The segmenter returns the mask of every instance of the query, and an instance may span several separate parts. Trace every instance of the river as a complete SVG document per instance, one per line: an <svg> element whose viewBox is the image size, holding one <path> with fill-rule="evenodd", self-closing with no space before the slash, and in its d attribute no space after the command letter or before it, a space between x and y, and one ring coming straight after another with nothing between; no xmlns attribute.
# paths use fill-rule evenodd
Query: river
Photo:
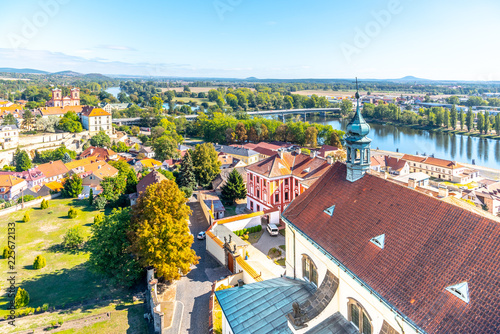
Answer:
<svg viewBox="0 0 500 334"><path fill-rule="evenodd" d="M368 137L373 140L371 145L374 149L378 148L382 150L393 151L397 150L401 153L416 154L416 153L429 155L434 154L435 157L450 160L471 164L474 160L476 165L497 169L500 169L500 140L479 138L438 132L434 132L384 124L370 123L371 129ZM310 123L330 124L335 129L345 130L349 120L320 116L308 116L307 119Z"/></svg>
<svg viewBox="0 0 500 334"><path fill-rule="evenodd" d="M116 99L121 90L120 87L110 87L105 90L105 91L109 93L115 97Z"/></svg>

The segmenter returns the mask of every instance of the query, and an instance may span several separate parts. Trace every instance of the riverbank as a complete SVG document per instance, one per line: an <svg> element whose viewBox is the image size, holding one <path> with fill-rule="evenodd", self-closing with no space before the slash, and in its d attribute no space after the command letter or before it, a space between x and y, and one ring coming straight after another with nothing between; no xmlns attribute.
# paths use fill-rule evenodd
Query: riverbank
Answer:
<svg viewBox="0 0 500 334"><path fill-rule="evenodd" d="M484 177L496 180L500 180L500 170L471 164L465 163L458 161L460 164L469 168L478 170L480 171L480 175ZM398 158L401 158L405 153L396 152L383 150L371 149L372 156L377 155L387 155Z"/></svg>

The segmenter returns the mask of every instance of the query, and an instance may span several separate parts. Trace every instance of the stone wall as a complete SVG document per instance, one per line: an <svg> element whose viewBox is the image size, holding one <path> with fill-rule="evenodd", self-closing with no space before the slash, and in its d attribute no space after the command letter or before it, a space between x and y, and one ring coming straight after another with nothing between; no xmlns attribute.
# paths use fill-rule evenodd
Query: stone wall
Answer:
<svg viewBox="0 0 500 334"><path fill-rule="evenodd" d="M147 302L149 305L150 312L154 326L155 333L161 333L164 328L164 315L161 311L161 305L158 298L158 285L157 287L158 280L154 278L154 268L147 268L147 282L148 290L146 294Z"/></svg>
<svg viewBox="0 0 500 334"><path fill-rule="evenodd" d="M47 200L53 199L61 196L61 193L55 193L57 194L53 194L43 197L27 202L24 204L24 208L32 207L41 203L44 199ZM0 216L2 216L23 209L22 204L18 204L11 207L1 210L0 211Z"/></svg>

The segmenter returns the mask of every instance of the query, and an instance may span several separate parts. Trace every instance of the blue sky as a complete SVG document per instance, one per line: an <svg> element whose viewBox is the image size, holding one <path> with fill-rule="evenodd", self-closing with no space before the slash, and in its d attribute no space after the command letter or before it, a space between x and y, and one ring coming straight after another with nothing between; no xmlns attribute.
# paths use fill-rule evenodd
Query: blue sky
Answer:
<svg viewBox="0 0 500 334"><path fill-rule="evenodd" d="M290 78L397 78L409 75L431 79L500 80L500 41L497 35L500 30L500 1L491 0L463 1L398 0L318 1L207 0L163 1L67 0L14 1L0 0L0 9L4 15L0 25L0 67L33 68L49 71L73 70L84 73L125 74L156 76L168 76Z"/></svg>

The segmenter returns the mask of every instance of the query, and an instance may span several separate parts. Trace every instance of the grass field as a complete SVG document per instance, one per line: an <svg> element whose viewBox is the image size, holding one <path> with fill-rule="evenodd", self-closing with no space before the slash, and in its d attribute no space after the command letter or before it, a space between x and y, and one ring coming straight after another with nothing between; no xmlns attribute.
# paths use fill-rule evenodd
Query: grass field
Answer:
<svg viewBox="0 0 500 334"><path fill-rule="evenodd" d="M205 102L209 104L209 106L214 105L215 105L215 103L208 100L208 98L201 98L183 97L176 97L174 101L179 102L188 103L191 101L196 102L198 106Z"/></svg>
<svg viewBox="0 0 500 334"><path fill-rule="evenodd" d="M0 218L0 248L7 244L7 227L9 222L16 222L16 285L26 289L30 296L30 302L28 306L36 308L46 303L58 309L67 309L81 303L85 305L85 309L74 311L67 315L57 317L66 320L89 315L89 310L96 313L107 312L101 310L113 306L109 302L96 307L97 299L104 300L114 299L131 302L128 291L108 285L106 280L93 274L86 265L89 255L86 251L66 251L60 247L64 235L70 227L80 226L85 237L88 238L93 219L99 212L87 206L87 201L80 201L72 199L55 199L50 201L48 209L42 210L38 207L18 211ZM53 314L46 313L37 316L37 324L26 324L31 328L50 323ZM46 267L35 271L32 266L34 258L41 253L46 259L47 263ZM4 296L0 296L0 317L3 318L8 313L7 306L9 299ZM80 210L79 215L74 219L69 219L66 214L71 206ZM120 310L114 310L118 317L131 318L127 308ZM0 269L3 274L8 272L8 262L3 258L0 262ZM31 220L25 224L21 220L24 214L29 209ZM3 290L6 286L6 279L1 279L0 286ZM120 331L96 331L94 333L120 333ZM108 321L101 326L111 325L112 321ZM17 320L21 325L23 317Z"/></svg>

